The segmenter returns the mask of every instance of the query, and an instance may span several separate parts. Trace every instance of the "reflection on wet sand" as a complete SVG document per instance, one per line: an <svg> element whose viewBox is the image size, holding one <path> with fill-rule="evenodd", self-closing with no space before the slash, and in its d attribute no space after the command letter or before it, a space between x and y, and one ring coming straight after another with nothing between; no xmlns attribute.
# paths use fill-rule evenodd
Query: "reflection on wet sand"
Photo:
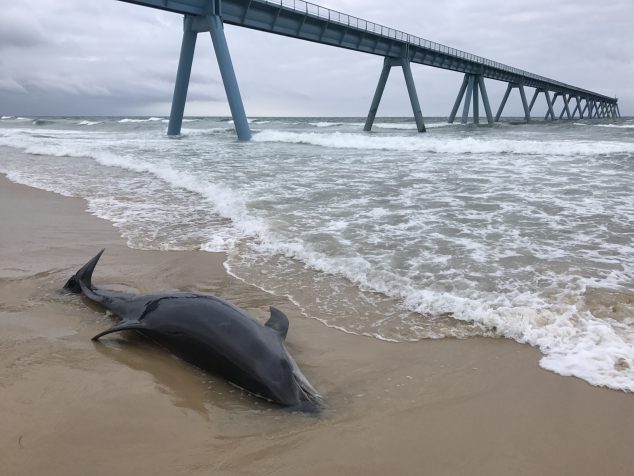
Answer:
<svg viewBox="0 0 634 476"><path fill-rule="evenodd" d="M160 391L169 396L176 406L192 410L207 418L210 406L228 410L252 410L256 408L275 408L272 404L252 396L247 392L230 384L221 378L203 371L183 361L148 339L135 332L127 332L123 336L112 337L93 343L94 347L99 353L132 369L149 373Z"/></svg>

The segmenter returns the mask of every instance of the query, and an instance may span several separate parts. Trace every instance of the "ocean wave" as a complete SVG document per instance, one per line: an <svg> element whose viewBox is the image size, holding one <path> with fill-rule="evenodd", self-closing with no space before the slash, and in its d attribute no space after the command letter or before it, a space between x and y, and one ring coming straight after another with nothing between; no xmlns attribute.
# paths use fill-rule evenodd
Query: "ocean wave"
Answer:
<svg viewBox="0 0 634 476"><path fill-rule="evenodd" d="M139 118L124 118L116 122L123 123L133 123L152 122L163 121L163 118L157 117L152 117L143 119Z"/></svg>
<svg viewBox="0 0 634 476"><path fill-rule="evenodd" d="M268 120L263 120L251 118L247 118L247 122L250 124L263 124L270 123L270 121ZM229 119L225 121L229 123L231 124L234 124L234 120L233 119Z"/></svg>
<svg viewBox="0 0 634 476"><path fill-rule="evenodd" d="M198 119L191 119L183 118L182 121L182 123L194 122L198 122L200 120ZM169 124L169 119L161 119L161 122L164 123Z"/></svg>
<svg viewBox="0 0 634 476"><path fill-rule="evenodd" d="M596 318L590 312L579 309L577 304L552 304L537 296L519 290L502 294L493 292L468 295L419 287L406 277L377 267L362 257L330 256L314 250L305 242L280 238L268 230L261 230L258 234L261 241L255 246L258 252L268 256L276 255L294 259L317 271L333 276L345 277L359 289L393 298L403 303L404 307L423 316L451 315L453 319L482 326L483 333L488 332L539 348L544 355L539 363L542 367L565 376L574 376L585 380L594 385L634 392L634 330L626 325L620 325L614 321ZM383 334L376 328L371 335L386 340L394 340L393 336ZM350 326L334 324L334 327L350 330ZM326 324L333 325L327 318L320 317ZM580 294L585 290L583 286L577 290Z"/></svg>
<svg viewBox="0 0 634 476"><path fill-rule="evenodd" d="M72 157L89 157L99 164L133 172L166 189L180 189L195 193L204 200L202 206L231 221L231 233L217 235L200 246L203 250L228 251L246 238L252 242L256 251L268 256L281 256L291 258L329 276L341 276L358 288L393 298L422 317L451 314L454 319L475 323L495 334L537 347L544 353L540 366L563 375L573 375L594 384L627 391L634 391L634 338L631 321L622 325L607 319L599 319L580 305L585 284L580 281L572 294L563 294L553 301L547 301L538 295L511 285L502 291L450 290L422 286L405 275L380 267L362 256L335 256L323 253L301 238L290 238L276 231L268 221L250 210L245 192L237 186L225 185L192 170L182 170L169 160L147 159L115 153L94 145L94 140L83 143L62 140L48 143L22 132L12 130L0 135L0 145L16 145L30 153ZM632 150L634 145L619 142L499 140L492 139L487 142L479 139L392 136L376 137L365 134L322 133L318 134L265 131L255 135L256 141L317 144L328 147L425 151L443 153L514 153L570 156L603 153L611 146L610 151ZM92 209L96 213L108 207L107 202L96 202ZM384 208L376 208L375 222L383 221ZM374 328L375 337L391 339ZM137 218L133 213L120 219L133 220ZM209 134L211 130L201 130L199 134Z"/></svg>
<svg viewBox="0 0 634 476"><path fill-rule="evenodd" d="M260 142L273 142L303 144L334 148L376 150L392 150L415 151L433 153L466 154L503 154L552 155L571 156L634 152L634 143L621 142L574 140L547 140L541 141L527 140L490 139L433 137L427 136L375 136L367 134L334 132L330 133L319 133L311 132L305 133L275 130L265 130L254 135L253 140Z"/></svg>
<svg viewBox="0 0 634 476"><path fill-rule="evenodd" d="M373 126L380 129L397 130L417 130L417 125L413 122L409 123L409 122L398 123L394 122L375 122ZM366 124L363 122L344 122L322 121L320 122L309 122L310 125L319 128L323 128L347 126L352 127L362 127ZM426 128L436 128L449 126L453 126L456 124L442 123L437 122L433 123L425 124Z"/></svg>
<svg viewBox="0 0 634 476"><path fill-rule="evenodd" d="M36 119L32 121L31 124L38 126L52 124L56 121L45 119Z"/></svg>
<svg viewBox="0 0 634 476"><path fill-rule="evenodd" d="M576 122L572 124L576 126L593 127L609 128L626 129L630 129L634 128L634 124L629 123L623 124L603 124L583 123Z"/></svg>
<svg viewBox="0 0 634 476"><path fill-rule="evenodd" d="M341 126L345 124L341 122L339 122L320 121L322 122L309 122L309 124L315 127L321 128L332 127Z"/></svg>
<svg viewBox="0 0 634 476"><path fill-rule="evenodd" d="M90 126L104 123L101 121L94 121L84 120L80 122L79 121L78 125L86 126Z"/></svg>
<svg viewBox="0 0 634 476"><path fill-rule="evenodd" d="M214 128L197 129L187 128L181 128L181 136L202 136L206 135L215 134L234 131L234 128L212 127Z"/></svg>
<svg viewBox="0 0 634 476"><path fill-rule="evenodd" d="M634 124L596 124L592 126L598 127L611 128L619 128L630 129L634 128Z"/></svg>
<svg viewBox="0 0 634 476"><path fill-rule="evenodd" d="M381 129L404 130L417 130L417 126L415 122L400 123L380 122L376 122L373 126ZM460 125L457 123L452 124L444 122L434 122L432 123L425 123L426 129L430 129L444 127L450 127Z"/></svg>

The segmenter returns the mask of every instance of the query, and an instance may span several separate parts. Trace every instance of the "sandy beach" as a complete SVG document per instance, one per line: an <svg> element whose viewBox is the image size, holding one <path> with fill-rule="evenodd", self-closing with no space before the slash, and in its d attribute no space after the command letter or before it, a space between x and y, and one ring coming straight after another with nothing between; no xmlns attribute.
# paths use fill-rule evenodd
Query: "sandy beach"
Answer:
<svg viewBox="0 0 634 476"><path fill-rule="evenodd" d="M631 475L634 462L631 440L634 435L634 397L627 393L594 387L577 378L563 377L539 368L539 350L504 339L429 340L396 344L344 333L302 316L288 299L269 295L228 275L222 266L224 255L198 251L146 251L130 249L111 224L86 213L86 202L0 180L0 475L26 475L368 475ZM95 272L94 282L102 286L144 292L176 289L217 294L265 320L270 305L281 308L291 319L287 345L303 371L325 399L327 406L319 418L288 414L178 360L146 340L130 334L113 335L94 344L89 338L110 326L113 319L79 297L61 292L64 282L83 264L104 246L107 250Z"/></svg>

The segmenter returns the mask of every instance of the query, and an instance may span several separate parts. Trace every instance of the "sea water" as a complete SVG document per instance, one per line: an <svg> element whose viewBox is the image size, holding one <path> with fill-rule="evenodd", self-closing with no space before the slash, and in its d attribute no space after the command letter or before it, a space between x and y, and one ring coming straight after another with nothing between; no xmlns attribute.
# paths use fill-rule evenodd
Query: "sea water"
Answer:
<svg viewBox="0 0 634 476"><path fill-rule="evenodd" d="M508 338L537 347L543 354L540 365L559 374L576 376L596 385L634 392L634 119L497 124L493 127L450 125L440 119L427 120L428 133L417 134L414 123L401 118L378 121L372 133L362 133L362 119L296 118L251 118L252 142L237 142L231 120L219 118L186 118L179 138L166 137L166 118L24 118L3 116L0 122L0 171L16 182L86 199L91 212L114 223L132 248L178 250L200 249L227 253L226 270L242 280L295 301L304 314L343 331L393 341L480 335Z"/></svg>

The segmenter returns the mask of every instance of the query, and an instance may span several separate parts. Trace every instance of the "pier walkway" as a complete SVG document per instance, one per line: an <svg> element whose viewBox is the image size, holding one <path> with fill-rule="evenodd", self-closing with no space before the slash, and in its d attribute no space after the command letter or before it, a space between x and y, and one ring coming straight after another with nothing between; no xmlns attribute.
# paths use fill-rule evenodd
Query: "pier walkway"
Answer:
<svg viewBox="0 0 634 476"><path fill-rule="evenodd" d="M538 75L391 28L301 0L118 0L184 15L184 33L168 131L171 136L180 133L196 39L199 32L210 32L239 140L248 140L251 136L223 28L224 23L371 54L384 57L384 64L365 125L364 130L371 130L391 67L402 67L418 131L425 132L425 126L411 70L411 62L463 73L464 78L448 120L453 123L462 103L461 119L464 124L469 120L470 106L473 105L472 122L479 123L480 96L489 125L499 120L511 92L518 89L522 102L525 120L530 121L532 108L539 96L543 94L547 107L546 120L582 118L620 117L617 99ZM491 79L508 83L505 94L496 114L492 114L484 79ZM557 115L553 105L559 97L563 98L562 110ZM526 93L526 87L534 88L533 95L529 103Z"/></svg>

